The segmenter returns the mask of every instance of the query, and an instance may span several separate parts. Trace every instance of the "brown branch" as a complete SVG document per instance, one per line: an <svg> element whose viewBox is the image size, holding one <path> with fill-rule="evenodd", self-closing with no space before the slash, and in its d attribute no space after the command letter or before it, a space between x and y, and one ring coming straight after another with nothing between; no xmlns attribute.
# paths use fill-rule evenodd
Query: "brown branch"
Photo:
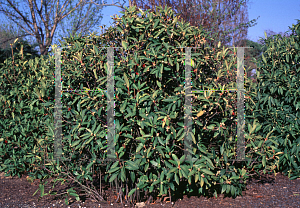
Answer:
<svg viewBox="0 0 300 208"><path fill-rule="evenodd" d="M87 3L90 3L95 4L95 5L103 7L104 6L116 6L120 8L124 9L124 5L125 3L121 5L119 2L118 2L121 6L114 4L98 4L94 2L91 0L89 0L91 1Z"/></svg>
<svg viewBox="0 0 300 208"><path fill-rule="evenodd" d="M7 43L8 42L12 40L15 40L17 38L24 37L29 35L31 34L26 34L24 35L19 35L12 38L7 39L4 41L0 43L1 44Z"/></svg>
<svg viewBox="0 0 300 208"><path fill-rule="evenodd" d="M31 25L32 24L28 19L24 17L22 13L18 10L19 9L15 7L13 3L9 0L7 0L7 1L16 12L21 16L23 20L27 25L29 27L30 27L27 23L28 21Z"/></svg>

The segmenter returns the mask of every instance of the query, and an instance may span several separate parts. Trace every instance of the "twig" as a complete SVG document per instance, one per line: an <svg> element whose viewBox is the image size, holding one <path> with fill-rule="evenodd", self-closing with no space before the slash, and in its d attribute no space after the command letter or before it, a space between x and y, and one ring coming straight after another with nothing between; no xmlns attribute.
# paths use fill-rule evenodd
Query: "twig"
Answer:
<svg viewBox="0 0 300 208"><path fill-rule="evenodd" d="M170 202L172 205L171 196L171 192L169 187L169 194Z"/></svg>
<svg viewBox="0 0 300 208"><path fill-rule="evenodd" d="M63 173L67 175L68 177L74 181L76 181L79 185L83 187L85 191L86 191L90 194L92 193L96 195L92 195L91 196L97 201L95 198L95 196L97 196L98 200L102 201L103 200L104 200L102 196L98 193L95 191L86 186L81 183L76 179L74 177L70 176L69 172L67 169L67 173L63 171L60 173Z"/></svg>

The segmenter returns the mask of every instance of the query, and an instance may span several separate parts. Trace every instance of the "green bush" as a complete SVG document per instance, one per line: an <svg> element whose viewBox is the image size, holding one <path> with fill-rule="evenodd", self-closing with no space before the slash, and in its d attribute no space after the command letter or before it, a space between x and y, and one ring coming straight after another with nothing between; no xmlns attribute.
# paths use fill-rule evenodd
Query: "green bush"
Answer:
<svg viewBox="0 0 300 208"><path fill-rule="evenodd" d="M23 53L26 59L34 59L35 57L39 57L38 51L35 50L28 42L29 41L24 40L20 40L14 45L13 49L9 48L5 49L0 48L0 63L4 63L5 60L10 57L10 58L12 57L12 53L15 53L21 50L21 46L23 45Z"/></svg>
<svg viewBox="0 0 300 208"><path fill-rule="evenodd" d="M233 113L236 108L236 92L225 91L203 92L193 96L192 106L193 126L192 132L194 161L185 161L183 149L185 133L184 122L185 49L176 47L199 47L191 50L193 65L191 76L193 90L214 89L235 89L236 74L232 68L236 67L236 52L221 47L211 48L207 44L211 38L201 27L197 28L183 22L179 22L170 8L160 8L154 13L139 11L134 7L126 8L124 16L115 18L116 27L111 27L101 36L76 37L65 38L60 47L70 47L62 49L62 76L63 90L80 89L84 92L63 92L62 98L63 130L63 147L64 157L71 159L67 163L53 163L53 135L54 79L55 60L53 56L44 57L26 60L21 52L8 59L1 67L1 87L7 89L0 98L1 116L5 118L0 124L1 138L0 142L1 170L16 176L30 170L32 177L43 179L40 188L43 197L44 180L59 173L60 181L73 179L83 185L92 179L92 174L96 171L105 173L105 180L111 182L115 179L123 184L122 191L129 190L125 194L132 199L132 194L139 190L160 195L167 194L170 189L173 195L180 192L187 193L193 192L207 194L209 189L213 190L214 194L225 193L235 197L241 194L250 170L274 171L274 164L268 157L272 152L270 141L264 144L265 139L258 132L262 126L258 123L255 114L258 109L256 105L258 88L250 79L245 78L245 123L246 157L252 160L237 165L227 160L235 158L236 150L233 139L236 133ZM107 75L107 50L96 46L111 47L120 47L124 49L115 49L114 67L115 81L115 127L116 141L115 150L120 161L106 163L103 169L102 159L107 159L105 134L107 93L100 91L84 91L90 89L106 89ZM264 133L269 134L271 130L264 129ZM73 196L79 196L71 191Z"/></svg>
<svg viewBox="0 0 300 208"><path fill-rule="evenodd" d="M257 72L257 98L258 98L255 112L255 116L263 127L258 133L265 138L271 130L273 132L271 138L264 143L273 149L277 149L271 156L275 155L278 161L277 168L290 177L295 178L300 177L300 136L300 114L299 110L300 106L300 50L300 20L297 25L293 25L290 37L284 37L277 35L269 37L264 40L264 45L266 49L261 58L258 62L259 66Z"/></svg>
<svg viewBox="0 0 300 208"><path fill-rule="evenodd" d="M18 175L19 177L26 172L36 169L35 165L39 164L44 150L41 152L40 140L46 136L46 131L44 127L45 117L47 113L51 112L49 106L43 106L44 103L53 104L54 96L53 78L54 66L54 62L50 65L47 58L46 62L43 56L37 55L35 51L31 54L31 49L26 42L21 41L16 43L13 56L6 59L0 65L0 78L1 82L0 87L1 91L0 104L0 156L0 171L4 171L12 175ZM19 50L16 54L16 48ZM41 178L42 174L37 177Z"/></svg>
<svg viewBox="0 0 300 208"><path fill-rule="evenodd" d="M98 49L94 46L103 46L123 47L125 51L116 48L115 59L115 88L116 100L115 105L116 150L119 158L127 163L112 162L107 164L106 170L101 171L106 173L105 179L111 183L115 178L129 185L129 196L138 189L161 195L166 194L170 186L173 194L181 187L184 194L193 191L205 194L208 188L219 182L219 191L226 192L236 196L242 192L238 179L246 180L246 169L240 170L241 176L237 176L235 166L228 167L228 172L224 171L228 159L234 159L234 147L229 145L229 140L233 141L233 136L229 137L234 131L232 126L234 122L233 118L227 118L232 112L235 107L235 93L225 91L221 100L218 92L200 93L194 97L193 112L193 118L201 111L207 111L203 115L195 120L192 133L194 140L194 152L198 160L195 166L184 160L182 149L184 145L184 90L185 74L184 70L185 50L175 47L198 46L191 54L194 65L194 70L192 74L193 90L224 88L233 90L236 76L226 64L234 66L234 54L223 48L212 49L207 43L210 38L201 28L190 27L188 23L178 22L170 9L158 9L157 13L139 12L130 7L121 18L115 17L115 28L111 27L101 37L75 38L66 39L61 47L74 46L62 51L63 83L66 89L105 89L107 69L106 49ZM84 122L80 125L73 120L73 129L66 125L64 129L68 136L69 142L65 146L71 145L74 149L83 153L88 149L103 158L107 158L104 152L105 142L105 128L97 124L105 109L105 100L97 101L102 96L102 92L77 93L84 99L77 102L68 100L73 94L65 91L66 101L70 107L70 111L63 112L68 122L76 115ZM209 146L213 141L223 147L221 154L216 152ZM80 136L78 132L86 127L91 132ZM179 184L184 178L188 180L183 186ZM220 123L224 123L228 127L220 128ZM85 171L83 178L87 178L89 172ZM98 72L104 68L103 76ZM94 164L88 160L84 164ZM192 180L196 182L196 187L192 184ZM246 85L251 84L247 78ZM221 161L222 153L225 160ZM164 183L159 184L159 180Z"/></svg>

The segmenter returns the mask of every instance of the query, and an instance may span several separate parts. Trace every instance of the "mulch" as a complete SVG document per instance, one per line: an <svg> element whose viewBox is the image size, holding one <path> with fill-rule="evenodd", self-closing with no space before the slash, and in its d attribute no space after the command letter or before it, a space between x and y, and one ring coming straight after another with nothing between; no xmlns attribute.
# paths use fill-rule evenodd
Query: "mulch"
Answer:
<svg viewBox="0 0 300 208"><path fill-rule="evenodd" d="M71 207L81 208L98 207L182 207L187 207L191 208L210 207L263 207L265 208L270 207L274 208L279 207L300 207L300 178L292 180L280 173L268 175L262 173L262 175L258 178L254 176L248 179L247 180L246 190L242 192L244 196L239 196L235 198L229 197L225 197L223 193L217 196L219 197L191 196L183 195L183 197L178 199L172 199L171 203L168 198L159 198L147 204L140 202L130 206L130 203L125 203L115 202L117 198L110 188L108 184L104 185L105 200L101 202L97 202L87 198L83 198L79 201L75 201L75 197L70 197L70 205L64 205L64 198L57 196L49 195L42 197L39 201L40 192L38 191L36 195L32 196L34 192L38 189L39 179L38 179L31 183L26 180L27 174L25 174L20 178L16 177L5 177L3 173L0 176L1 185L0 186L0 208L17 207L27 208L36 207L40 208L45 207ZM54 190L66 190L67 185L62 185L59 183ZM49 193L50 188L45 187L45 193Z"/></svg>

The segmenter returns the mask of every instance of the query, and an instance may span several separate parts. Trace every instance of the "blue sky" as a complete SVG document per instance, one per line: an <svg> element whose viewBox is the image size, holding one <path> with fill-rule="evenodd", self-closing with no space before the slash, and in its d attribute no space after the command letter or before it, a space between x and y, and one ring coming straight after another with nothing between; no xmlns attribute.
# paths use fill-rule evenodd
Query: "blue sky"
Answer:
<svg viewBox="0 0 300 208"><path fill-rule="evenodd" d="M249 20L255 19L260 16L257 21L257 25L248 29L248 38L251 40L256 42L260 37L264 37L264 30L271 30L277 33L281 32L285 32L289 30L289 25L290 27L298 22L294 19L300 19L300 0L250 0L248 4L248 12Z"/></svg>

